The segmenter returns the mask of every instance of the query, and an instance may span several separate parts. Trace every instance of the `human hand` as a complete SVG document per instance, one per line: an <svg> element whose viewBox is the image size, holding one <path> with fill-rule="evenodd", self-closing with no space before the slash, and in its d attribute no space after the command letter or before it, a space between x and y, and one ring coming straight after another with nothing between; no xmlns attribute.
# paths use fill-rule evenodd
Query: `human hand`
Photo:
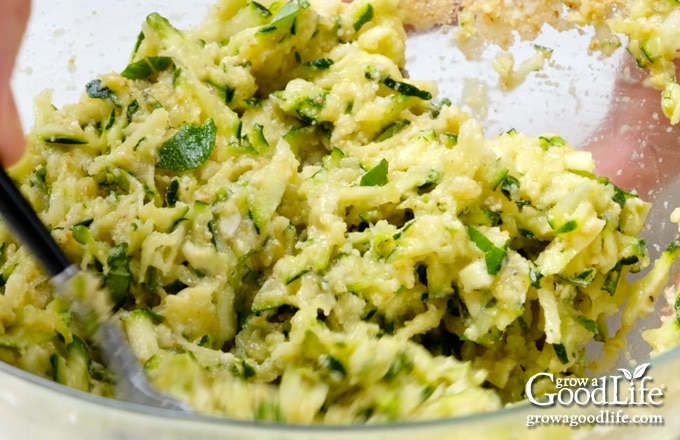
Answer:
<svg viewBox="0 0 680 440"><path fill-rule="evenodd" d="M0 0L0 161L5 166L11 165L20 159L25 149L25 139L10 86L10 82L17 54L30 12L31 5L30 0Z"/></svg>
<svg viewBox="0 0 680 440"><path fill-rule="evenodd" d="M661 107L661 91L643 86L643 81L649 75L647 71L639 68L632 57L626 56L619 75L615 83L610 112L585 148L592 152L597 164L597 173L609 177L613 182L627 191L635 190L644 197L648 197L650 193L675 176L680 168L680 125L673 127L663 113ZM680 60L676 60L678 71L680 71Z"/></svg>

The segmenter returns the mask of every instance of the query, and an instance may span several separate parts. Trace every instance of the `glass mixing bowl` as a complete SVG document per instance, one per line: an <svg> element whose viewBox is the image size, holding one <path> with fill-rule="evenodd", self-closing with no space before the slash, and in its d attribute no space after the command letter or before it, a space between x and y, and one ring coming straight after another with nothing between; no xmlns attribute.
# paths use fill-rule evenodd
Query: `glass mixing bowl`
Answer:
<svg viewBox="0 0 680 440"><path fill-rule="evenodd" d="M468 61L451 43L452 29L441 29L408 37L408 68L411 78L436 80L442 95L463 106L485 123L488 137L512 128L534 135L559 132L570 144L593 151L600 171L626 190L635 189L653 205L645 235L653 259L677 235L677 226L669 221L670 212L680 204L680 135L680 129L671 127L660 112L659 93L640 86L642 75L621 48L608 59L588 54L589 33L585 31L558 34L547 29L535 43L554 49L544 69L531 73L521 85L507 93L497 88L498 76L491 67L496 48L490 47L478 61ZM659 406L630 405L610 408L609 422L579 427L548 425L528 428L529 421L549 415L595 417L602 409L591 406L555 406L545 409L525 402L496 412L436 421L367 426L297 426L228 420L182 414L100 398L67 388L0 363L0 438L59 439L245 439L410 439L414 438L449 439L465 436L486 439L576 438L581 439L635 439L645 436L656 439L677 439L680 432L680 347L651 361L648 385L662 389L664 403ZM149 12L158 11L180 28L197 24L205 14L210 0L188 2L174 1L34 0L32 17L12 83L25 129L32 125L32 98L45 87L53 88L55 105L76 101L86 83L100 73L119 70L125 65L142 21ZM661 301L654 315L641 322L628 343L634 362L647 363L649 348L637 337L642 329L657 326L663 305ZM533 55L533 44L524 42L512 49L518 62ZM652 424L616 423L622 414L644 416Z"/></svg>

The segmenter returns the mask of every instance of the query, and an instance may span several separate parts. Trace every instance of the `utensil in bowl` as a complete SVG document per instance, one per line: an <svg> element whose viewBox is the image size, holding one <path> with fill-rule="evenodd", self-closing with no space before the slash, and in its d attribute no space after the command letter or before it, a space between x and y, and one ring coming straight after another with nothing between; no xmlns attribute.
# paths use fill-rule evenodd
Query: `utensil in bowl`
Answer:
<svg viewBox="0 0 680 440"><path fill-rule="evenodd" d="M0 212L5 221L21 242L26 245L51 277L51 281L58 292L73 301L84 302L75 305L91 316L92 307L87 302L87 297L83 300L75 299L68 295L69 281L80 272L68 259L28 202L22 195L4 169L0 166ZM96 314L98 321L97 329L94 339L98 345L107 366L116 378L116 397L120 400L150 406L188 412L192 411L188 406L153 389L134 355L122 330L111 320Z"/></svg>

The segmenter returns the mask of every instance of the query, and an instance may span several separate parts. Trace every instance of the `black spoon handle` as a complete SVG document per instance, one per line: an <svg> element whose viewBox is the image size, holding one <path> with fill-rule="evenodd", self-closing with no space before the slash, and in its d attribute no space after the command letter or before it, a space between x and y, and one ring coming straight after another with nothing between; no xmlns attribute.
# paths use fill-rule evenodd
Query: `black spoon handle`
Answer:
<svg viewBox="0 0 680 440"><path fill-rule="evenodd" d="M42 264L52 278L65 274L71 263L56 242L31 206L18 189L2 167L0 167L0 213L13 232L17 235L20 241L29 248L32 253Z"/></svg>

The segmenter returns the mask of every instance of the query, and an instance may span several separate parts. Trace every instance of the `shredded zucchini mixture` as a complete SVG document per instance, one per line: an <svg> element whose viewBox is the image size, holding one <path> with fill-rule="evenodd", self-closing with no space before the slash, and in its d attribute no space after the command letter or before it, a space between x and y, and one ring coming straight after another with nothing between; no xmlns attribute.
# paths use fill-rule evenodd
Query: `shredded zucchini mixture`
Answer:
<svg viewBox="0 0 680 440"><path fill-rule="evenodd" d="M616 358L635 319L650 310L649 298L658 294L680 249L671 245L646 276L631 286L625 275L650 265L645 243L639 236L650 205L596 175L590 153L573 149L560 136L531 137L512 131L486 139L479 123L437 93L434 84L408 80L404 73L405 33L396 0L259 2L222 0L200 28L181 32L156 13L147 17L128 67L88 82L80 102L56 109L47 92L38 98L29 154L10 172L70 258L104 285L115 313L153 385L209 415L303 423L379 422L446 417L491 410L522 399L526 379L538 372L581 376L590 365L584 346L594 340L603 350L602 365ZM43 271L4 228L0 236L0 359L68 385L105 396L113 395L112 380L65 299L56 295ZM627 304L619 332L608 332L606 322Z"/></svg>

